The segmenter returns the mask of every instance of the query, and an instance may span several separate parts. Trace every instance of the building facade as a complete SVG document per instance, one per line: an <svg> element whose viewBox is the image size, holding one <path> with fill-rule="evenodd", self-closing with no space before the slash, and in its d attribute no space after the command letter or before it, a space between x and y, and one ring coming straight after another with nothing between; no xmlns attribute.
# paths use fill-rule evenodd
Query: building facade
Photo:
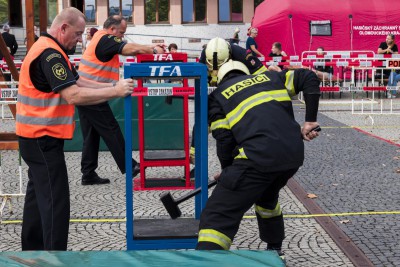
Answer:
<svg viewBox="0 0 400 267"><path fill-rule="evenodd" d="M232 38L236 28L240 29L239 38L243 47L247 37L247 30L251 23L255 7L264 0L48 0L48 20L49 24L60 10L72 6L81 10L87 17L87 26L101 28L108 15L121 14L129 21L126 36L127 42L149 43L153 42L176 43L180 51L191 53L198 53L201 49L202 45L212 38L217 36L227 39ZM25 0L15 1L8 0L8 18L14 18L8 20L19 41L25 39ZM39 8L35 9L35 23L38 23ZM4 14L0 14L0 23L5 23ZM5 10L1 6L6 0L0 0L0 9ZM39 0L34 0L34 4L38 6Z"/></svg>

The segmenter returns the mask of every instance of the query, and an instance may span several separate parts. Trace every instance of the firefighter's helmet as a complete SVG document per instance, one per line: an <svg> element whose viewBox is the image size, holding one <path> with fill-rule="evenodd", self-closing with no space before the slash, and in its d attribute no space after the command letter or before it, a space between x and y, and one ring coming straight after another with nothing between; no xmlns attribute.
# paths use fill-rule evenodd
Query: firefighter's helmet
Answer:
<svg viewBox="0 0 400 267"><path fill-rule="evenodd" d="M209 41L205 50L206 58L206 62L210 70L218 70L221 65L222 65L229 60L230 56L230 46L228 42L221 38L217 37L215 38L214 38Z"/></svg>
<svg viewBox="0 0 400 267"><path fill-rule="evenodd" d="M219 70L218 73L218 77L217 84L219 84L228 73L232 71L238 71L244 73L242 74L250 75L250 73L248 69L242 62L238 61L229 60L229 61L222 65Z"/></svg>

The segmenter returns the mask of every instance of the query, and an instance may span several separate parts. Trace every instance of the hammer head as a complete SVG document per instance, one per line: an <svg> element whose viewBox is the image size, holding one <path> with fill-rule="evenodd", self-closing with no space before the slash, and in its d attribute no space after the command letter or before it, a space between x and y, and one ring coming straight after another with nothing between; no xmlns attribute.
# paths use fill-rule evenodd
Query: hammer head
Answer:
<svg viewBox="0 0 400 267"><path fill-rule="evenodd" d="M170 192L165 192L161 194L160 199L167 211L172 219L175 219L181 216L181 212L178 206L178 203L175 201Z"/></svg>

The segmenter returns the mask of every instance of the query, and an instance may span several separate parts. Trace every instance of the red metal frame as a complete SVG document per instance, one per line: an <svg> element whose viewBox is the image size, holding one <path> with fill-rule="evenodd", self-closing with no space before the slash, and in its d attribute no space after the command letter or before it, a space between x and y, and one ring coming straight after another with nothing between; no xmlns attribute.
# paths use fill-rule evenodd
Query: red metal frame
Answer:
<svg viewBox="0 0 400 267"><path fill-rule="evenodd" d="M189 120L188 95L194 95L194 88L188 87L188 80L183 78L183 87L172 87L173 95L183 96L183 115L184 147L185 159L154 160L145 160L144 155L145 151L144 116L144 106L143 97L147 95L148 88L143 87L143 79L138 79L138 86L134 91L133 96L137 96L138 102L138 119L140 166L140 183L133 188L136 190L146 190L150 189L154 190L177 189L190 189L194 188L190 180L190 165L189 142ZM152 188L146 187L146 178L145 169L148 167L164 167L167 166L183 166L185 170L185 187L162 187ZM137 55L137 63L146 62L187 62L187 53L170 53L168 54L145 54Z"/></svg>

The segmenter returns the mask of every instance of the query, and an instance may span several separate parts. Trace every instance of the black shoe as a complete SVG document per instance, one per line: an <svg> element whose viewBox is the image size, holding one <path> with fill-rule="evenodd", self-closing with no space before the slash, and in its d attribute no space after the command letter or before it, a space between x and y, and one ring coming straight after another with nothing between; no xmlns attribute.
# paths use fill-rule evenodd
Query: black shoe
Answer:
<svg viewBox="0 0 400 267"><path fill-rule="evenodd" d="M134 177L138 174L140 173L140 165L141 164L137 163L132 170L132 177Z"/></svg>
<svg viewBox="0 0 400 267"><path fill-rule="evenodd" d="M111 181L107 178L101 178L98 176L97 176L93 178L82 178L81 184L83 185L87 185L104 184L109 184L110 182Z"/></svg>

